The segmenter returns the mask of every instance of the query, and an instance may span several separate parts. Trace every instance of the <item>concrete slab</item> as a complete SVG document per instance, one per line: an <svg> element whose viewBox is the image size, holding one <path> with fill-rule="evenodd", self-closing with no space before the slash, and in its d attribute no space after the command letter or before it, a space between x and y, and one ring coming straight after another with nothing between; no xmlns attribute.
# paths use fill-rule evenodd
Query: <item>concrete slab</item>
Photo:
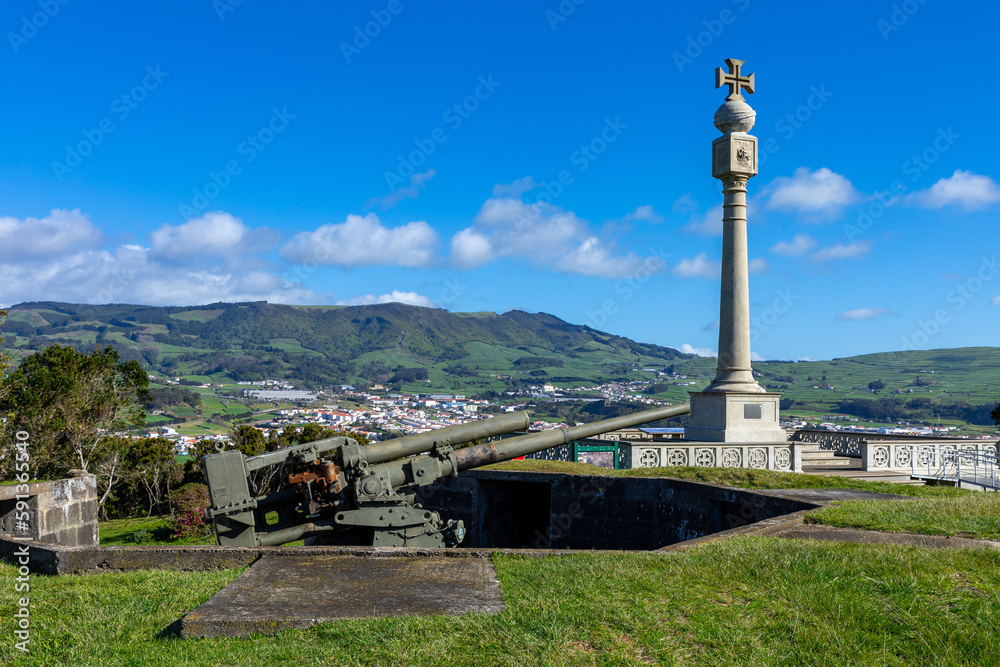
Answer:
<svg viewBox="0 0 1000 667"><path fill-rule="evenodd" d="M254 633L273 634L281 630L306 628L318 623L351 618L405 615L458 615L466 613L500 613L504 605L492 561L488 558L412 557L302 556L265 556L224 589L182 619L180 633L182 637L243 637Z"/></svg>
<svg viewBox="0 0 1000 667"><path fill-rule="evenodd" d="M906 500L907 496L854 489L841 489L814 488L810 489L782 489L762 490L758 493L793 498L806 502L823 503L851 500Z"/></svg>
<svg viewBox="0 0 1000 667"><path fill-rule="evenodd" d="M783 529L774 534L775 538L844 542L859 544L892 544L930 548L957 549L988 549L1000 552L1000 542L995 541L955 537L883 532L879 531L802 524Z"/></svg>

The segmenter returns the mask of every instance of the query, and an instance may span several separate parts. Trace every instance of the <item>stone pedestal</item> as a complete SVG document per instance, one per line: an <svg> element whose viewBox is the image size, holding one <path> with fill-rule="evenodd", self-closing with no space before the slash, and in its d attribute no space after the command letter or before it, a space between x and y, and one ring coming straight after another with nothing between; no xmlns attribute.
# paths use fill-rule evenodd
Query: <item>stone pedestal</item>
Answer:
<svg viewBox="0 0 1000 667"><path fill-rule="evenodd" d="M685 428L685 439L709 442L734 442L751 443L784 442L787 434L779 427L779 393L763 392L730 392L690 392L691 409L689 426Z"/></svg>

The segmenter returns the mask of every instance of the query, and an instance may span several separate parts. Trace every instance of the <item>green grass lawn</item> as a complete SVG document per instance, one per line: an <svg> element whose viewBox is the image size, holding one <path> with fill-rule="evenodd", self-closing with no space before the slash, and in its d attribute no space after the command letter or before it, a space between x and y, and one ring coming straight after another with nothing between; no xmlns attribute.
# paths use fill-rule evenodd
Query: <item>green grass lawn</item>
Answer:
<svg viewBox="0 0 1000 667"><path fill-rule="evenodd" d="M164 545L216 545L215 534L182 539L175 539L170 536L171 531L169 527L167 517L139 517L133 518L112 520L99 523L99 534L101 546L130 546L141 545L145 546ZM283 546L304 546L304 539L288 543ZM138 542L134 534L140 530L144 535L144 539Z"/></svg>
<svg viewBox="0 0 1000 667"><path fill-rule="evenodd" d="M1000 635L993 626L1000 611L1000 553L741 538L676 553L588 554L543 558L496 556L495 562L506 605L505 612L490 616L380 618L329 623L306 630L242 639L178 640L170 630L178 620L240 574L236 571L183 573L160 571L31 578L31 654L19 656L11 634L0 644L0 663L33 665L425 665L631 665L654 664L717 665L1000 665ZM0 614L11 619L17 595L12 585L0 587ZM0 580L13 582L16 569L1 565Z"/></svg>
<svg viewBox="0 0 1000 667"><path fill-rule="evenodd" d="M836 488L865 490L883 493L923 497L955 497L972 495L977 492L941 486L923 486L895 484L888 482L874 482L847 478L740 468L675 467L638 468L623 470L612 470L582 463L525 459L520 461L509 461L488 466L483 469L511 470L633 477L666 477L750 489L779 489Z"/></svg>
<svg viewBox="0 0 1000 667"><path fill-rule="evenodd" d="M1000 495L993 493L971 493L956 497L925 497L911 499L905 502L870 500L849 501L813 512L806 516L806 523L818 523L835 526L896 532L967 537L983 539L1000 540Z"/></svg>
<svg viewBox="0 0 1000 667"><path fill-rule="evenodd" d="M183 545L212 544L216 543L214 534L199 537L177 540L170 538L170 530L166 517L140 517L134 518L113 520L99 523L100 545L105 546L122 546L139 544L148 545ZM148 538L138 543L133 536L138 531L144 533Z"/></svg>

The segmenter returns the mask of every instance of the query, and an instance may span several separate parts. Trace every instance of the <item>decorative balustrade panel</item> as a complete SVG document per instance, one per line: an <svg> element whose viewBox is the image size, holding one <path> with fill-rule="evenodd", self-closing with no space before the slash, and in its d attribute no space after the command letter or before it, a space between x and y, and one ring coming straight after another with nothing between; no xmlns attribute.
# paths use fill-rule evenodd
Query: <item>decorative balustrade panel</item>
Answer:
<svg viewBox="0 0 1000 667"><path fill-rule="evenodd" d="M799 430L793 434L792 439L799 442L819 444L820 449L833 451L836 455L849 456L861 456L861 444L872 435L868 434L859 435L859 434L820 430Z"/></svg>
<svg viewBox="0 0 1000 667"><path fill-rule="evenodd" d="M862 443L861 454L864 470L881 470L910 471L912 466L942 466L955 465L954 455L957 451L997 457L997 443L989 441L971 441L954 439L929 443L925 440L873 440ZM917 460L912 462L912 451L916 451Z"/></svg>
<svg viewBox="0 0 1000 667"><path fill-rule="evenodd" d="M1000 490L1000 458L998 454L997 443L978 443L974 448L973 443L963 443L954 447L935 447L924 444L911 446L910 451L911 464L910 469L911 476L918 478L932 479L955 482L958 487L968 486L982 490Z"/></svg>
<svg viewBox="0 0 1000 667"><path fill-rule="evenodd" d="M718 467L763 469L781 471L801 471L801 459L800 448L796 443L780 444L763 444L729 443L708 444L704 443L686 444L680 441L669 443L620 443L620 450L622 467L634 468L645 467Z"/></svg>

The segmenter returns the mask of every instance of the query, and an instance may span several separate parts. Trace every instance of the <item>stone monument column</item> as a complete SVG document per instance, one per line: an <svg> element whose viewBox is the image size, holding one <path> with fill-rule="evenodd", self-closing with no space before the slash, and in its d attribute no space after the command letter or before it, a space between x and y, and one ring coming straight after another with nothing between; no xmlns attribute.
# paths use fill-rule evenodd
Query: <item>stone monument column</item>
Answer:
<svg viewBox="0 0 1000 667"><path fill-rule="evenodd" d="M746 196L748 179L756 175L758 168L758 139L748 133L755 123L755 113L742 97L741 92L754 93L754 73L744 77L740 71L743 61L727 58L728 73L721 68L716 69L716 88L727 85L730 93L715 114L714 124L723 135L713 141L712 174L723 182L723 238L718 359L715 380L702 392L691 392L691 419L685 438L719 442L772 442L785 440L785 435L778 425L779 394L766 392L754 379L751 366Z"/></svg>
<svg viewBox="0 0 1000 667"><path fill-rule="evenodd" d="M742 97L741 89L754 93L754 74L744 77L739 72L744 61L728 59L729 74L718 68L716 72L716 86L729 85L730 93L715 115L714 124L724 134L713 142L713 176L723 181L723 242L717 375L705 392L764 392L752 376L750 351L749 288L747 241L746 194L748 179L757 174L757 138L748 134L755 121L755 113Z"/></svg>

